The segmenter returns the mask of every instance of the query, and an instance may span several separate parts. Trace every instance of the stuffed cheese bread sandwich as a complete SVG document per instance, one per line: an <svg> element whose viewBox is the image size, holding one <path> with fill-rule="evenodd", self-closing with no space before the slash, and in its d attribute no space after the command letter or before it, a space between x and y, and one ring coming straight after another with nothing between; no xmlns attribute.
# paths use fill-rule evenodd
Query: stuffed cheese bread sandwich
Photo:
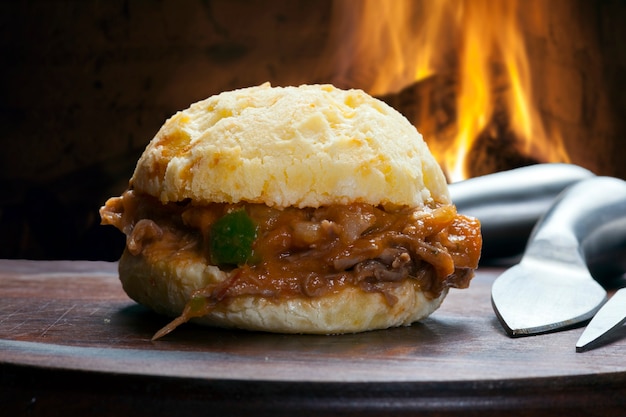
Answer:
<svg viewBox="0 0 626 417"><path fill-rule="evenodd" d="M126 192L107 201L100 211L103 224L114 225L126 235L126 246L118 265L123 288L132 299L174 320L154 336L161 337L188 320L214 326L274 332L329 334L358 332L407 325L428 316L440 306L450 287L467 288L479 261L482 240L478 220L458 214L449 197L445 176L418 131L396 110L360 90L342 90L329 85L304 85L297 87L275 87L264 85L225 92L196 103L168 119L141 155Z"/></svg>

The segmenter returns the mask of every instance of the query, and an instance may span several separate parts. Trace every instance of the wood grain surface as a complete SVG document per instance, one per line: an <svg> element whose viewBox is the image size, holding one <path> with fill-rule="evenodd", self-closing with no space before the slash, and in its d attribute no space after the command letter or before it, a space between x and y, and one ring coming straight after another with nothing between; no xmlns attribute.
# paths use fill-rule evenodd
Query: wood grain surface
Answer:
<svg viewBox="0 0 626 417"><path fill-rule="evenodd" d="M575 344L583 328L524 338L509 339L497 320L490 304L490 287L500 269L480 269L468 290L452 290L442 307L425 321L408 327L350 335L320 336L271 334L208 328L187 324L154 343L149 338L168 321L131 301L122 291L114 262L24 261L0 260L0 405L12 415L112 415L204 415L209 411L234 415L275 415L279 414L330 415L424 414L429 415L547 415L557 411L575 415L622 415L626 401L626 331L620 331L611 341L595 350L576 354Z"/></svg>

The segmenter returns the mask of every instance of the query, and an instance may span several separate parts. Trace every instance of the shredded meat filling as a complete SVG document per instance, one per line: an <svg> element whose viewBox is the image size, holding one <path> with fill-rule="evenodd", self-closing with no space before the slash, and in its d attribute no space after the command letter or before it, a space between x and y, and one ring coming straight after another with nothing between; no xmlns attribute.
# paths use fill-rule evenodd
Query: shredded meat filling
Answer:
<svg viewBox="0 0 626 417"><path fill-rule="evenodd" d="M230 268L228 282L214 289L203 289L202 293L215 301L242 295L258 295L270 298L300 296L316 297L351 286L370 292L381 292L389 304L397 302L390 290L406 279L414 279L427 297L437 298L446 287L466 288L478 263L482 243L479 221L457 214L454 206L449 204L415 209L404 208L386 211L382 208L360 203L313 208L288 208L281 210L258 204L222 204L194 205L189 202L162 204L152 197L129 190L120 197L110 199L101 211L103 224L112 224L126 234L128 251L135 256L165 249L159 246L180 241L177 253L203 257L209 263L210 257L208 241L211 225L220 217L236 208L243 208L258 227L258 234L253 246L256 262Z"/></svg>

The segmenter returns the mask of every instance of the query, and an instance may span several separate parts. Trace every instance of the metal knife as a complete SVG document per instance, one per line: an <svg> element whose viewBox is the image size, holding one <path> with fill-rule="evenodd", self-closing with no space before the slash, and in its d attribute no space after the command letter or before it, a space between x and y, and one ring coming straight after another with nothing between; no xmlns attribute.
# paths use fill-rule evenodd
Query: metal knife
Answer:
<svg viewBox="0 0 626 417"><path fill-rule="evenodd" d="M577 165L560 163L547 163L528 166L481 176L450 184L449 188L452 200L459 213L475 217L480 220L483 242L481 264L498 263L503 259L518 257L523 252L533 228L538 220L549 208L558 195L569 186L584 179L594 177L593 173Z"/></svg>
<svg viewBox="0 0 626 417"><path fill-rule="evenodd" d="M616 178L604 177L593 177L579 182L569 187L557 197L552 206L538 222L532 232L520 262L497 278L492 287L492 304L497 317L510 336L525 336L560 330L578 325L592 318L607 299L607 292L595 279L605 279L626 268L626 182ZM603 265L594 267L593 276L587 264L588 259L603 259Z"/></svg>
<svg viewBox="0 0 626 417"><path fill-rule="evenodd" d="M596 314L584 330L576 344L576 352L583 352L599 346L610 339L611 336L619 330L623 328L622 326L626 321L626 288L622 288L615 293L609 300Z"/></svg>

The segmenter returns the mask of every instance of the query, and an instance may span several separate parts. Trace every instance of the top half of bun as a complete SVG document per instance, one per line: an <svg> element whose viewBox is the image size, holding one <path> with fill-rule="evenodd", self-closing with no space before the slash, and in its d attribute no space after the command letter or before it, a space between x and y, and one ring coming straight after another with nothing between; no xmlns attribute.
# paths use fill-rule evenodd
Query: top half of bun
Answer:
<svg viewBox="0 0 626 417"><path fill-rule="evenodd" d="M246 202L261 203L280 208L289 206L310 207L358 202L380 205L417 207L432 202L448 203L450 199L444 174L415 127L395 109L359 90L342 90L329 85L304 85L297 87L273 87L267 84L225 92L195 103L168 119L147 147L139 161L131 181L133 189L158 197L163 203L190 199L195 203L223 202L228 203Z"/></svg>

